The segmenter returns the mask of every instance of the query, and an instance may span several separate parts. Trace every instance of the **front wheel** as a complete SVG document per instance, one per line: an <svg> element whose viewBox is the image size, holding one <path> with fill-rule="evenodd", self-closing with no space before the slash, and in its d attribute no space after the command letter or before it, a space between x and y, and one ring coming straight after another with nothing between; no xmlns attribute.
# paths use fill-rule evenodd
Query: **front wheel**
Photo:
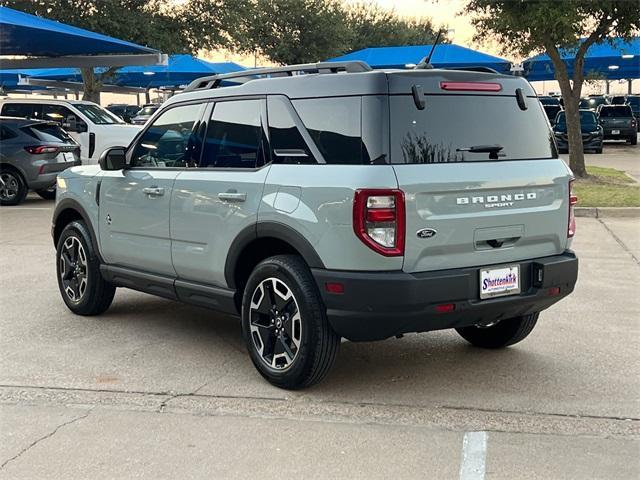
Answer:
<svg viewBox="0 0 640 480"><path fill-rule="evenodd" d="M539 317L539 313L536 313L527 315L503 320L491 326L486 327L480 326L474 326L459 328L455 329L462 337L474 346L491 349L503 348L517 343L521 341L529 335L535 326Z"/></svg>
<svg viewBox="0 0 640 480"><path fill-rule="evenodd" d="M637 136L635 135L629 138L630 145L637 145Z"/></svg>
<svg viewBox="0 0 640 480"><path fill-rule="evenodd" d="M309 268L300 257L293 255L279 255L267 259L257 265L251 274L244 291L242 306L242 322L243 334L252 362L262 376L272 384L281 388L296 389L307 387L320 381L328 372L334 362L341 339L332 329L327 319L325 308Z"/></svg>
<svg viewBox="0 0 640 480"><path fill-rule="evenodd" d="M64 302L71 311L80 315L98 315L107 310L111 304L115 293L115 287L103 279L100 272L100 262L86 225L81 221L74 221L65 226L57 243L56 257L58 286Z"/></svg>

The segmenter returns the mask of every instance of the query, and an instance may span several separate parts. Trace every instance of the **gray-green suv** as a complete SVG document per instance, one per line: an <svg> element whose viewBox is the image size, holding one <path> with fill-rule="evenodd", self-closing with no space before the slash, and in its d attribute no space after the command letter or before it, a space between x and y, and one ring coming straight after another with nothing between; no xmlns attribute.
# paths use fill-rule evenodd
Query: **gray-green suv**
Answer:
<svg viewBox="0 0 640 480"><path fill-rule="evenodd" d="M126 287L240 316L252 363L267 380L282 388L301 388L319 381L330 370L342 337L352 341L378 340L407 333L454 328L471 344L495 349L519 342L532 331L539 313L573 291L579 263L569 248L575 229L571 172L557 154L554 138L533 88L521 78L485 72L428 69L373 71L365 64L354 62L317 64L257 70L200 79L163 105L129 146L104 152L99 166L76 167L60 175L52 231L57 251L57 275L63 300L75 314L97 315L110 306L116 287Z"/></svg>

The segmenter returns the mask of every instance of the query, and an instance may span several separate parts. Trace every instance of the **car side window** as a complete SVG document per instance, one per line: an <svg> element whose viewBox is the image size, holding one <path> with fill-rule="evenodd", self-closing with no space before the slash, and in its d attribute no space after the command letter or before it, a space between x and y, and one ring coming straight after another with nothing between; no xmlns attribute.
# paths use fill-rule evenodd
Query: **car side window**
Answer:
<svg viewBox="0 0 640 480"><path fill-rule="evenodd" d="M37 114L39 109L33 108L38 105L26 103L7 103L2 106L2 110L1 115L6 116L22 118L40 118Z"/></svg>
<svg viewBox="0 0 640 480"><path fill-rule="evenodd" d="M199 119L202 105L198 104L191 104L173 107L166 110L152 123L138 140L131 158L131 166L148 168L186 167L195 164L198 160L196 152L200 151L196 144L198 140L193 127Z"/></svg>
<svg viewBox="0 0 640 480"><path fill-rule="evenodd" d="M199 167L204 168L254 168L264 164L262 114L264 107L265 101L261 99L251 99L247 100L227 101L217 102L214 107L207 131L203 154Z"/></svg>
<svg viewBox="0 0 640 480"><path fill-rule="evenodd" d="M70 130L86 131L87 129L86 123L67 107L62 105L44 104L42 110L42 119L57 122L62 126L67 128L73 126Z"/></svg>
<svg viewBox="0 0 640 480"><path fill-rule="evenodd" d="M290 105L289 100L284 97L278 96L270 96L267 101L268 111L269 132L273 162L277 164L315 164L316 162L303 137L296 124L296 120L293 116L295 112Z"/></svg>
<svg viewBox="0 0 640 480"><path fill-rule="evenodd" d="M18 135L8 128L4 126L0 126L0 140L6 140L11 139L17 137L17 136Z"/></svg>

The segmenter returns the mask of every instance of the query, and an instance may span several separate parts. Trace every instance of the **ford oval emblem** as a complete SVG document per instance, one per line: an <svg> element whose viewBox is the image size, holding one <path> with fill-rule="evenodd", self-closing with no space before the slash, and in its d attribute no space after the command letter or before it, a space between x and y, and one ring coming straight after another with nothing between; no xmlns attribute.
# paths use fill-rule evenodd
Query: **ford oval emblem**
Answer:
<svg viewBox="0 0 640 480"><path fill-rule="evenodd" d="M418 230L416 233L417 237L423 239L427 239L431 238L435 236L437 232L435 229L429 228L423 228L425 229Z"/></svg>

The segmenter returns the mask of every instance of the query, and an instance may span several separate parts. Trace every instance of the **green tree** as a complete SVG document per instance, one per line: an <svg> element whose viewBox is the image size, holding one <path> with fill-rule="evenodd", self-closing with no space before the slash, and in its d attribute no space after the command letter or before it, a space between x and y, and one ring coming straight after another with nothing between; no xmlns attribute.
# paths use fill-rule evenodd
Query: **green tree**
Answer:
<svg viewBox="0 0 640 480"><path fill-rule="evenodd" d="M246 53L255 53L264 56L273 62L281 64L293 64L320 61L339 54L348 46L349 30L345 20L345 14L341 4L335 0L252 0L246 10L242 22L230 34L238 51Z"/></svg>
<svg viewBox="0 0 640 480"><path fill-rule="evenodd" d="M350 34L349 50L354 51L369 47L384 46L415 45L432 44L437 34L437 30L430 19L426 18L408 19L400 18L394 10L386 9L374 4L364 3L359 3L346 8L346 19Z"/></svg>
<svg viewBox="0 0 640 480"><path fill-rule="evenodd" d="M169 0L4 0L0 2L5 6L100 33L154 48L166 53L190 53L194 51L194 44L186 26L185 6L177 6ZM101 73L94 69L82 68L83 84L83 99L99 102L102 85L112 77L118 67L112 67Z"/></svg>
<svg viewBox="0 0 640 480"><path fill-rule="evenodd" d="M584 67L585 55L593 44L604 41L616 36L627 38L637 34L640 23L637 3L633 1L616 0L469 0L463 11L472 15L472 23L476 27L478 40L488 35L497 38L503 47L504 52L525 57L543 51L547 53L554 65L555 77L559 83L566 111L570 157L570 166L576 176L586 176L580 124L579 103L585 76ZM563 49L575 51L574 72L571 78L560 54Z"/></svg>

